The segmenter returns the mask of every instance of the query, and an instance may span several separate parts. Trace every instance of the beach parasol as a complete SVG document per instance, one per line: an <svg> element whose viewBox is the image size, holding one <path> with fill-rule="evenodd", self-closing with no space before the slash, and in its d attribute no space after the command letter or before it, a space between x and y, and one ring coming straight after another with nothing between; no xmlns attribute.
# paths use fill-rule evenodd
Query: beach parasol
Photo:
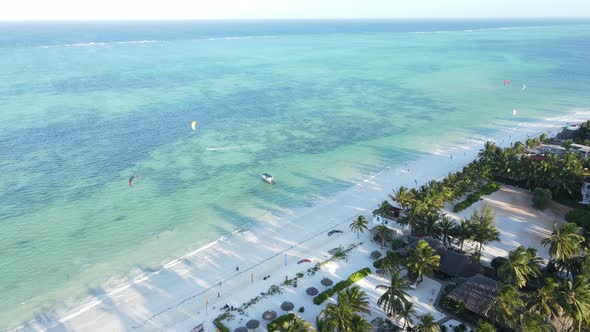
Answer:
<svg viewBox="0 0 590 332"><path fill-rule="evenodd" d="M249 332L247 327L239 327L235 329L234 328L234 332Z"/></svg>
<svg viewBox="0 0 590 332"><path fill-rule="evenodd" d="M249 329L256 329L260 326L260 322L259 321L255 319L251 319L246 323L246 327Z"/></svg>
<svg viewBox="0 0 590 332"><path fill-rule="evenodd" d="M376 259L380 258L382 255L382 253L376 250L372 252L371 252L370 256L372 257L370 258Z"/></svg>
<svg viewBox="0 0 590 332"><path fill-rule="evenodd" d="M306 294L309 295L314 296L318 294L319 292L317 288L313 287L310 287L306 289Z"/></svg>
<svg viewBox="0 0 590 332"><path fill-rule="evenodd" d="M324 286L327 287L331 286L332 284L333 286L333 283L331 279L327 278L323 278L320 283Z"/></svg>
<svg viewBox="0 0 590 332"><path fill-rule="evenodd" d="M277 313L276 312L272 310L267 310L269 311L265 311L262 315L262 319L270 321L275 319L277 317Z"/></svg>
<svg viewBox="0 0 590 332"><path fill-rule="evenodd" d="M281 304L281 309L284 311L290 311L294 309L294 304L290 302L286 301Z"/></svg>

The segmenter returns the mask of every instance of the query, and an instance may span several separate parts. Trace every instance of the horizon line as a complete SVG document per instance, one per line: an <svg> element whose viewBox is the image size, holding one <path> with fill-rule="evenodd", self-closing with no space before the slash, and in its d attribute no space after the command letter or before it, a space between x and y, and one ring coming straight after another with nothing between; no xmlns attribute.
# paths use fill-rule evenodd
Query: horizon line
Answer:
<svg viewBox="0 0 590 332"><path fill-rule="evenodd" d="M370 20L378 21L393 20L397 20L401 21L408 20L590 20L590 16L558 16L546 17L542 16L520 17L512 17L353 17L331 18L139 18L123 18L109 19L103 18L83 19L85 18L77 19L0 19L0 23L31 22L166 22L209 21L339 21Z"/></svg>

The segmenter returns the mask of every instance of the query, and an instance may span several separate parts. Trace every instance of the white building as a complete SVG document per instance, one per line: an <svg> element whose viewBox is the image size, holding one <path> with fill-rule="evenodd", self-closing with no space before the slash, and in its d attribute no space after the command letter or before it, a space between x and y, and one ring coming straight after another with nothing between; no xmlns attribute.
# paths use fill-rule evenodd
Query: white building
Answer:
<svg viewBox="0 0 590 332"><path fill-rule="evenodd" d="M389 219L382 216L374 213L373 216L373 223L377 225L381 225L385 226L391 230L394 234L396 236L403 236L406 230L406 226L401 224L394 220Z"/></svg>

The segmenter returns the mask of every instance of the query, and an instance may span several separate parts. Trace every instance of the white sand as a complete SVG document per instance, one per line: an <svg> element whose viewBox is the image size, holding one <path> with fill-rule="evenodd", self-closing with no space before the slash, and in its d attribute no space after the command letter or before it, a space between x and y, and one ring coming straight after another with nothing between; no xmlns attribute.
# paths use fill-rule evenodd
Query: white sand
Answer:
<svg viewBox="0 0 590 332"><path fill-rule="evenodd" d="M493 242L485 246L482 255L482 262L489 264L494 257L508 255L508 251L516 249L520 245L537 249L537 255L549 261L548 248L541 245L541 241L551 234L554 222L561 224L565 222L563 218L567 208L557 203L553 202L549 209L542 211L532 208L532 194L525 190L504 185L501 189L457 214L447 213L457 218L468 218L475 209L481 210L486 204L493 208L496 219L496 226L500 232L500 242ZM468 244L467 248L473 247Z"/></svg>
<svg viewBox="0 0 590 332"><path fill-rule="evenodd" d="M420 184L432 179L444 177L449 171L458 170L475 157L487 137L476 137L441 150L400 168L388 168L351 188L332 197L323 200L313 207L290 211L286 216L275 217L261 221L263 226L217 242L164 265L161 270L138 278L129 283L95 296L73 308L58 308L44 316L48 319L31 321L20 328L24 330L72 330L79 331L102 330L188 330L197 324L204 323L207 331L214 331L211 321L219 313L212 310L205 314L205 298L209 299L209 307L222 305L226 303L237 306L267 289L269 285L284 280L285 275L294 276L303 266L295 264L299 258L319 258L324 256L327 250L354 240L354 236L349 233L328 237L321 232L336 227L347 231L349 220L361 214L366 215L395 188L401 185L412 187L416 181ZM578 112L566 117L554 118L532 125L511 127L499 132L498 144L505 145L511 141L524 139L529 135L537 135L542 132L556 132L567 122L578 122L589 118L590 112ZM327 267L325 273L336 279L347 277L349 273L364 267L365 261L353 259L347 265ZM302 282L296 293L297 308L304 303L307 310L311 305L311 300L301 298L301 293L307 285ZM277 309L282 299L289 299L288 293L278 297L265 300L265 307ZM426 311L430 310L427 298L418 304ZM288 257L287 266L283 266L283 254L286 250ZM250 286L250 274L255 271L255 284ZM312 319L313 311L305 311L304 318ZM259 319L261 312L252 311L251 316ZM368 245L357 250L370 252ZM272 275L270 280L261 280L264 275ZM365 282L380 283L371 277ZM241 274L236 275L235 266L239 266ZM217 302L217 292L221 289L221 297ZM316 284L314 280L309 280L309 284ZM315 239L304 241L315 235ZM215 287L222 281L222 287ZM504 247L498 247L498 253ZM363 288L371 289L371 285Z"/></svg>

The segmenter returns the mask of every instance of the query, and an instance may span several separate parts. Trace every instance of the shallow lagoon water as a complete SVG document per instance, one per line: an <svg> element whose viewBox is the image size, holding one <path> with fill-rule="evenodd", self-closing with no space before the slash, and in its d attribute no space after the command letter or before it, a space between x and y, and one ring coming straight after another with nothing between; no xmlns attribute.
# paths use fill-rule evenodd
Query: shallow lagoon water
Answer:
<svg viewBox="0 0 590 332"><path fill-rule="evenodd" d="M0 235L0 326L8 326L118 283L121 279L145 271L232 232L257 226L257 220L312 204L316 198L334 195L388 166L397 165L474 136L492 136L505 128L589 107L590 67L590 22L578 21L424 21L398 22L339 21L333 22L282 22L140 23L48 24L3 23L0 50ZM273 174L279 185L270 187L258 178L263 171ZM126 184L130 175L141 175L132 189ZM192 120L198 121L197 132L189 129ZM502 79L512 79L512 86L503 87Z"/></svg>

